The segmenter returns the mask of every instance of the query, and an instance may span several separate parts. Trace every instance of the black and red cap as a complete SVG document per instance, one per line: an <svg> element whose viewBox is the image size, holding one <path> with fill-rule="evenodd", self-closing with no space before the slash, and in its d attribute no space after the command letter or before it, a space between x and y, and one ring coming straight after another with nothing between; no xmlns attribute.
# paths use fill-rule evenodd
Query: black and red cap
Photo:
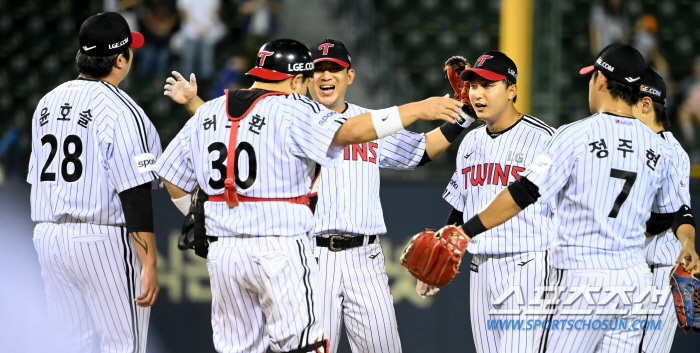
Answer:
<svg viewBox="0 0 700 353"><path fill-rule="evenodd" d="M651 98L655 102L665 105L666 97L666 85L664 80L658 73L651 69L647 67L645 75L640 88L640 96L647 96Z"/></svg>
<svg viewBox="0 0 700 353"><path fill-rule="evenodd" d="M322 41L311 46L310 49L315 64L322 61L329 61L334 62L345 68L351 68L351 57L343 43L339 41L327 38Z"/></svg>
<svg viewBox="0 0 700 353"><path fill-rule="evenodd" d="M119 14L115 12L107 12L94 15L85 20L82 24L79 31L79 36L80 52L88 56L99 57L115 55L122 52L126 47L139 48L144 44L144 38L141 33L130 30L129 26L125 19Z"/></svg>
<svg viewBox="0 0 700 353"><path fill-rule="evenodd" d="M600 52L594 64L580 70L581 75L589 74L596 69L600 70L607 77L624 85L631 87L638 88L645 76L646 66L644 58L640 52L628 44L615 43L607 46Z"/></svg>
<svg viewBox="0 0 700 353"><path fill-rule="evenodd" d="M264 44L260 49L256 61L255 67L245 74L272 81L280 81L300 74L312 78L314 74L314 63L310 52L305 45L295 40L287 39L279 39Z"/></svg>
<svg viewBox="0 0 700 353"><path fill-rule="evenodd" d="M463 81L469 81L474 74L478 75L489 81L498 81L506 79L510 80L513 83L517 83L517 68L514 62L507 56L504 53L496 51L487 51L475 60L472 68L466 69L460 74L460 79Z"/></svg>

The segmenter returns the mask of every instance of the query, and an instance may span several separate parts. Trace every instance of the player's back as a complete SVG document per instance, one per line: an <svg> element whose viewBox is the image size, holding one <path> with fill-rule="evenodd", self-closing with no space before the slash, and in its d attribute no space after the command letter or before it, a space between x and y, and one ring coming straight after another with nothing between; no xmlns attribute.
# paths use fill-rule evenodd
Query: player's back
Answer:
<svg viewBox="0 0 700 353"><path fill-rule="evenodd" d="M645 244L644 248L645 256L648 264L653 265L665 265L669 266L674 265L681 248L680 242L670 229L665 232L649 239ZM673 159L681 177L681 190L690 201L689 185L690 171L690 163L688 155L679 142L671 132L664 131L659 133L673 148Z"/></svg>
<svg viewBox="0 0 700 353"><path fill-rule="evenodd" d="M156 130L143 111L126 93L106 82L81 78L58 86L40 100L32 120L32 151L27 180L32 186L32 220L42 222L84 222L103 225L124 225L124 219L118 193L125 190L158 179L151 170L161 151L160 141Z"/></svg>
<svg viewBox="0 0 700 353"><path fill-rule="evenodd" d="M676 212L669 200L671 190L659 190L668 187L677 178L670 170L671 162L668 157L673 153L668 143L637 119L605 113L600 113L580 121L562 126L553 138L544 154L539 157L524 175L539 185L539 192L545 200L553 195L551 190L558 190L557 233L552 245L552 265L557 268L568 269L620 269L644 263L642 248L644 241L645 225L652 211L660 213Z"/></svg>
<svg viewBox="0 0 700 353"><path fill-rule="evenodd" d="M335 132L346 119L341 115L326 109L304 97L297 94L286 94L266 96L253 103L239 124L237 137L235 183L239 195L260 199L287 199L309 194L318 169L317 161L330 166L341 153L343 148L328 148ZM182 151L171 151L170 145L164 156L164 162L182 152L188 155L187 159L192 165L158 165L157 170L167 180L171 180L185 190L190 191L198 184L209 195L219 195L223 193L227 169L231 122L228 117L226 95L203 104L188 122L171 145L179 139ZM241 202L235 207L230 207L224 202L205 202L207 235L215 236L246 235L270 235L289 236L307 233L313 226L312 214L308 206L288 202L270 201ZM229 96L239 94L252 94L250 90L229 91Z"/></svg>

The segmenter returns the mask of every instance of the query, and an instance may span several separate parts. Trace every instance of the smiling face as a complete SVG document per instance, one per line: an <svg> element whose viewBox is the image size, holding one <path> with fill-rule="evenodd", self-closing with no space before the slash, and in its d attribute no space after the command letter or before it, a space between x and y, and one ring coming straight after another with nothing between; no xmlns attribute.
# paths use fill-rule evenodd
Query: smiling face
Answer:
<svg viewBox="0 0 700 353"><path fill-rule="evenodd" d="M503 81L489 81L478 75L474 74L469 82L470 88L469 96L478 118L482 119L488 123L492 123L499 119L512 103L512 99L517 93L516 85L512 85L508 88Z"/></svg>
<svg viewBox="0 0 700 353"><path fill-rule="evenodd" d="M321 61L315 64L314 76L311 80L309 87L309 91L313 99L330 109L341 112L345 109L345 97L348 86L353 82L355 73L353 69L347 69L334 62L326 61Z"/></svg>

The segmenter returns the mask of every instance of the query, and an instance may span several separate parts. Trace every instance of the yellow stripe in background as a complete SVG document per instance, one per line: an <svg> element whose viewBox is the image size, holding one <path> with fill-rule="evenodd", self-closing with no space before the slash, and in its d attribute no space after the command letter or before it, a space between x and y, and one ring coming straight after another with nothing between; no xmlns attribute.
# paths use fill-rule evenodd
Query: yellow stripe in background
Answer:
<svg viewBox="0 0 700 353"><path fill-rule="evenodd" d="M517 67L518 74L517 81L517 87L518 89L516 107L520 113L531 114L531 82L532 78L533 22L534 5L533 0L502 0L500 14L499 51L504 53L513 60Z"/></svg>

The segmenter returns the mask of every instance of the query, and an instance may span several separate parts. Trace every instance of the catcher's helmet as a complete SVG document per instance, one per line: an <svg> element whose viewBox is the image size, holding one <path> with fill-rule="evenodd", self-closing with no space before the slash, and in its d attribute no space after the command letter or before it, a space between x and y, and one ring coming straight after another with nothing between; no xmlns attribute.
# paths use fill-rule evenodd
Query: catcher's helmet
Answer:
<svg viewBox="0 0 700 353"><path fill-rule="evenodd" d="M311 78L314 74L314 62L311 54L308 48L300 42L289 39L279 39L267 43L262 46L259 51L255 67L246 73L250 75L260 78L273 81L280 81L301 74Z"/></svg>

